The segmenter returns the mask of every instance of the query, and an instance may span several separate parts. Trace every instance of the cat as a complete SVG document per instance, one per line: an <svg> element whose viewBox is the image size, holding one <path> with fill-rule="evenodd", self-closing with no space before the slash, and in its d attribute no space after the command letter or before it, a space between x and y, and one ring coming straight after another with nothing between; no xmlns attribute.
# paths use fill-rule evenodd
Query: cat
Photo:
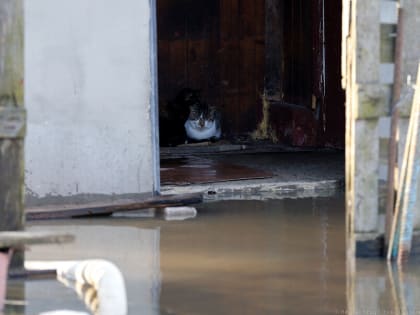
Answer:
<svg viewBox="0 0 420 315"><path fill-rule="evenodd" d="M184 125L187 136L190 139L198 141L209 140L217 140L221 138L221 133L220 114L215 106L211 106L207 104L200 101L196 101L190 105L190 111L189 116Z"/></svg>
<svg viewBox="0 0 420 315"><path fill-rule="evenodd" d="M201 101L200 91L195 89L188 88L184 88L179 91L174 99L166 104L165 108L160 108L160 143L164 146L174 146L188 142L188 140L198 141L211 140L215 140L221 138L220 115L215 106L211 106Z"/></svg>

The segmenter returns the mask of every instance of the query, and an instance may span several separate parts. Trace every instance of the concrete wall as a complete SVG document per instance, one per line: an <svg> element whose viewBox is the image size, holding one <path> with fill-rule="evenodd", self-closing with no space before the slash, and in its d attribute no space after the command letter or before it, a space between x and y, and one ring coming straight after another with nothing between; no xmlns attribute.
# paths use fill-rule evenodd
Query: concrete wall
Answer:
<svg viewBox="0 0 420 315"><path fill-rule="evenodd" d="M28 112L28 135L26 143L26 187L29 203L49 196L72 197L89 194L116 195L150 192L154 190L154 176L157 172L154 165L152 124L153 114L151 103L152 80L150 57L150 1L130 0L27 0L25 5L25 68L26 103Z"/></svg>
<svg viewBox="0 0 420 315"><path fill-rule="evenodd" d="M358 244L356 253L362 255L373 255L374 250L378 255L382 245L381 237L384 233L385 225L385 213L388 173L388 146L390 134L390 120L392 91L394 80L398 72L394 74L395 44L395 29L398 17L398 2L386 0L374 0L370 1L358 0L343 0L343 84L346 88L347 98L346 157L347 217L349 240L355 239ZM402 57L402 106L399 105L401 115L398 125L398 140L399 164L403 159L404 146L411 106L413 102L412 89L406 82L409 75L415 81L420 58L418 29L420 25L420 4L415 0L408 0L403 2L404 17ZM416 206L416 214L415 228L420 229L420 206ZM351 248L355 242L349 242Z"/></svg>

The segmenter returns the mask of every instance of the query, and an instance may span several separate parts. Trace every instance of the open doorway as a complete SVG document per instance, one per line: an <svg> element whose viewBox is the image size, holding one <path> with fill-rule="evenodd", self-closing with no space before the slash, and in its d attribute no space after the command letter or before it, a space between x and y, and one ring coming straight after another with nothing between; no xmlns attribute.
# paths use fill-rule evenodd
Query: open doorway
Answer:
<svg viewBox="0 0 420 315"><path fill-rule="evenodd" d="M187 157L203 153L218 153L222 148L253 152L309 150L323 148L344 148L344 93L341 88L341 2L333 0L207 0L203 1L185 0L157 0L159 96L161 152L167 155L180 154ZM200 102L213 105L220 114L221 137L204 146L200 145L201 141L189 141L183 128L190 111L187 105L178 107L180 93L186 89L198 91ZM166 183L163 175L162 184ZM260 174L253 174L258 178Z"/></svg>

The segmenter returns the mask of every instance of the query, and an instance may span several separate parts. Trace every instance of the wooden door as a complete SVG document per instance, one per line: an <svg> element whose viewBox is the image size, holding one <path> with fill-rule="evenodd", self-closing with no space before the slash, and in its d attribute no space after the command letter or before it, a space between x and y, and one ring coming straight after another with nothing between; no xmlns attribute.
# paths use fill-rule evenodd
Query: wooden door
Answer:
<svg viewBox="0 0 420 315"><path fill-rule="evenodd" d="M223 136L235 141L243 135L248 136L255 130L262 119L262 98L264 93L270 105L269 127L275 135L271 140L295 146L322 146L330 143L343 144L344 134L344 101L340 85L340 60L341 34L340 30L341 2L333 0L207 0L203 1L189 0L158 0L158 22L159 54L158 61L160 106L164 107L184 87L200 89L205 102L216 104L222 110Z"/></svg>
<svg viewBox="0 0 420 315"><path fill-rule="evenodd" d="M208 0L204 1L184 0L158 0L157 12L158 16L158 57L160 106L164 108L167 102L174 98L182 88L187 87L201 90L202 97L206 102L215 104L222 110L223 135L229 137L233 137L252 131L256 125L257 104L261 102L261 96L263 92L264 64L264 1L258 0Z"/></svg>
<svg viewBox="0 0 420 315"><path fill-rule="evenodd" d="M295 146L322 146L326 145L339 146L344 145L344 99L340 84L341 12L341 3L333 0L313 0L309 2L305 0L266 0L267 13L266 54L266 90L267 98L270 104L270 121L278 142Z"/></svg>
<svg viewBox="0 0 420 315"><path fill-rule="evenodd" d="M224 126L229 134L237 137L255 130L258 119L257 115L262 103L261 99L264 89L264 68L265 6L264 1L258 0L220 0L220 72L221 94L221 104L224 110Z"/></svg>

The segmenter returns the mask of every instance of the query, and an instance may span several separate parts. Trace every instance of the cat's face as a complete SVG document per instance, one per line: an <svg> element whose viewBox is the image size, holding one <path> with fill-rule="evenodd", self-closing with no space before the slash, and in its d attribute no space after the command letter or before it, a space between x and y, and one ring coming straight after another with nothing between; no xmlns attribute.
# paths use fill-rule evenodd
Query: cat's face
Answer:
<svg viewBox="0 0 420 315"><path fill-rule="evenodd" d="M190 112L189 117L188 119L193 122L195 127L198 128L203 128L205 124L205 114L202 108L197 104L193 104L195 105L190 106Z"/></svg>
<svg viewBox="0 0 420 315"><path fill-rule="evenodd" d="M215 117L215 113L216 111L214 107L205 105L206 104L198 103L194 103L196 104L190 106L190 111L189 120L193 121L195 124L197 128L204 128L206 125L206 123L210 123L214 121Z"/></svg>

